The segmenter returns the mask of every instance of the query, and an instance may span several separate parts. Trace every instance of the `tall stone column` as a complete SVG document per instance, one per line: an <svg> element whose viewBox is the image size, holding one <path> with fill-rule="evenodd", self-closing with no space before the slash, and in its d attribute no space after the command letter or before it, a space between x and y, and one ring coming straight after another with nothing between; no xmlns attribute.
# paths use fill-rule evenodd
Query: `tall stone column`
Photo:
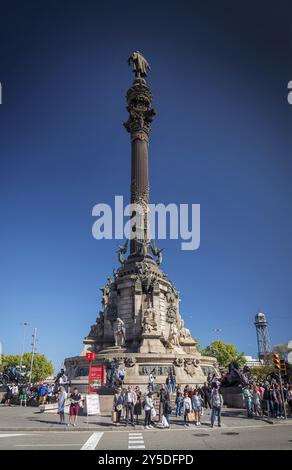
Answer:
<svg viewBox="0 0 292 470"><path fill-rule="evenodd" d="M156 112L151 108L152 96L151 91L144 78L141 77L141 74L134 70L136 77L126 96L127 104L127 109L129 113L128 121L124 125L131 137L131 203L139 205L142 209L142 221L139 221L139 217L136 218L137 224L132 223L132 230L140 234L130 241L130 257L135 257L140 255L143 249L150 253L149 234L149 186L148 163L148 154L149 136L151 128L150 125ZM142 222L144 228L142 237L139 230L142 226Z"/></svg>

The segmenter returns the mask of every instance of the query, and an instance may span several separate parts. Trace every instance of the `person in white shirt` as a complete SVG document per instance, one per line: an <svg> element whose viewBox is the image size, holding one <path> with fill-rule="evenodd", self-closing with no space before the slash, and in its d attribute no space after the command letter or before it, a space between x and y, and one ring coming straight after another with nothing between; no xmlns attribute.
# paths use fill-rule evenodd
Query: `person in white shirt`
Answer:
<svg viewBox="0 0 292 470"><path fill-rule="evenodd" d="M212 390L211 397L211 405L212 409L211 416L211 427L213 428L215 420L216 415L217 413L218 419L218 427L221 427L221 409L223 405L223 398L218 388L214 386Z"/></svg>
<svg viewBox="0 0 292 470"><path fill-rule="evenodd" d="M152 392L149 392L145 398L144 410L145 412L145 428L148 429L153 428L153 426L151 424L151 412L154 407L154 402L152 398L153 396Z"/></svg>
<svg viewBox="0 0 292 470"><path fill-rule="evenodd" d="M18 385L14 383L12 385L12 390L11 388L12 394L15 398L16 396L17 398L17 396L19 392Z"/></svg>
<svg viewBox="0 0 292 470"><path fill-rule="evenodd" d="M54 385L49 385L48 388L47 398L47 402L49 405L52 401L53 394L54 390Z"/></svg>
<svg viewBox="0 0 292 470"><path fill-rule="evenodd" d="M60 386L64 387L64 388L67 393L68 383L68 378L65 374L65 373L61 375L59 379L59 386L62 387Z"/></svg>
<svg viewBox="0 0 292 470"><path fill-rule="evenodd" d="M59 390L58 401L58 409L57 413L59 414L60 418L60 424L65 424L65 410L64 412L67 396L67 394L64 387L62 385Z"/></svg>
<svg viewBox="0 0 292 470"><path fill-rule="evenodd" d="M150 373L148 377L148 388L152 393L154 390L154 377L152 373Z"/></svg>
<svg viewBox="0 0 292 470"><path fill-rule="evenodd" d="M189 427L189 413L190 413L192 408L192 404L191 400L188 395L188 391L184 392L183 405L183 406L184 425Z"/></svg>
<svg viewBox="0 0 292 470"><path fill-rule="evenodd" d="M134 407L136 403L137 399L136 393L133 391L131 386L128 386L127 390L124 396L124 404L126 411L126 426L128 425L128 421L129 415L130 413L131 425L134 426Z"/></svg>

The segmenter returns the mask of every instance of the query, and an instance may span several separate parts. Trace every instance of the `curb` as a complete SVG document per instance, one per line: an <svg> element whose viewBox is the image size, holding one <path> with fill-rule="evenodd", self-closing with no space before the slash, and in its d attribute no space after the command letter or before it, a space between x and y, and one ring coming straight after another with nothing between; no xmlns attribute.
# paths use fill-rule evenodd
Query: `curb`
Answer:
<svg viewBox="0 0 292 470"><path fill-rule="evenodd" d="M62 427L58 427L38 428L22 428L20 427L0 428L0 433L3 432L46 432L50 431L55 432L57 431L62 432L66 432L91 431L89 432L96 431L111 431L117 428L113 428L107 427L106 429L97 427L77 427L69 428L66 426Z"/></svg>
<svg viewBox="0 0 292 470"><path fill-rule="evenodd" d="M133 427L135 428L122 426L121 427L111 426L83 426L71 427L65 426L53 425L51 426L39 428L37 427L26 428L24 427L0 427L0 432L43 432L79 432L77 431L86 432L90 432L99 431L103 432L112 431L119 431L130 432L132 429L141 431L145 431L143 424ZM274 425L292 425L292 421L286 421L281 423L270 420L262 420L263 423ZM224 428L225 431L229 429L238 428L236 429L245 428L245 426L232 426ZM172 426L172 431L184 431L185 429L180 426L176 428ZM202 430L208 431L209 428L203 427ZM154 428L155 431L162 429L160 428ZM257 426L254 427L256 429ZM247 426L252 427L254 426Z"/></svg>

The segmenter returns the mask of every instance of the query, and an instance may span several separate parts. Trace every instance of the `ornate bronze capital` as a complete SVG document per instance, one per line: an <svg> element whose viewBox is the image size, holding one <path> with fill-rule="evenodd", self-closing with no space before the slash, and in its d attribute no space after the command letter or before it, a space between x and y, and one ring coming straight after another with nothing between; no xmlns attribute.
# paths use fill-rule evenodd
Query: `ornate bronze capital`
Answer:
<svg viewBox="0 0 292 470"><path fill-rule="evenodd" d="M132 136L132 138L139 138L142 140L146 140L146 136L149 135L151 128L150 124L155 116L155 110L151 107L152 97L152 93L145 80L140 78L137 78L129 89L126 96L127 104L127 109L129 113L129 117L127 122L123 124L127 130Z"/></svg>

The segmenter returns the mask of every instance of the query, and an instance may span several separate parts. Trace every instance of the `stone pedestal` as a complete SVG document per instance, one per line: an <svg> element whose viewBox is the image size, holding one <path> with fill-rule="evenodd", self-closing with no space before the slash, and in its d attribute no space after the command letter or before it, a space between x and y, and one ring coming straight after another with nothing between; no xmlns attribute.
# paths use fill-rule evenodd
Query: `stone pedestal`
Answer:
<svg viewBox="0 0 292 470"><path fill-rule="evenodd" d="M245 406L241 387L237 386L238 387L222 387L220 390L223 397L224 403L227 406L231 408L245 408Z"/></svg>
<svg viewBox="0 0 292 470"><path fill-rule="evenodd" d="M161 354L165 353L165 349L161 341L160 335L157 335L149 333L150 334L143 334L141 345L139 349L141 354Z"/></svg>
<svg viewBox="0 0 292 470"><path fill-rule="evenodd" d="M103 309L95 324L91 328L90 334L84 340L84 347L81 356L65 359L66 370L71 381L78 377L76 385L85 390L88 372L88 365L85 359L85 355L87 351L96 353L96 364L104 365L108 370L122 367L125 371L125 384L139 385L146 388L148 381L148 375L153 369L156 383L164 383L170 372L175 375L177 383L193 385L202 383L206 380L208 373L213 373L217 371L216 359L201 356L196 349L196 341L185 327L179 311L179 296L175 287L167 278L150 256L142 259L131 256L117 272L114 280L109 280L103 291ZM117 318L122 326L124 345L115 347L114 324Z"/></svg>
<svg viewBox="0 0 292 470"><path fill-rule="evenodd" d="M171 369L176 379L176 382L182 385L190 385L203 384L206 380L208 374L217 372L217 365L212 357L202 356L198 353L195 355L184 354L179 355L171 353L142 353L122 353L118 356L110 353L101 354L97 354L94 363L107 366L115 360L124 368L125 372L124 386L131 385L138 385L144 390L146 390L149 372L152 372L155 378L155 384L165 383L170 369ZM88 381L88 364L84 356L78 356L65 359L66 369L68 376L72 383L72 386L76 386L81 392L86 393ZM104 386L100 391L101 395L111 394L114 390Z"/></svg>

